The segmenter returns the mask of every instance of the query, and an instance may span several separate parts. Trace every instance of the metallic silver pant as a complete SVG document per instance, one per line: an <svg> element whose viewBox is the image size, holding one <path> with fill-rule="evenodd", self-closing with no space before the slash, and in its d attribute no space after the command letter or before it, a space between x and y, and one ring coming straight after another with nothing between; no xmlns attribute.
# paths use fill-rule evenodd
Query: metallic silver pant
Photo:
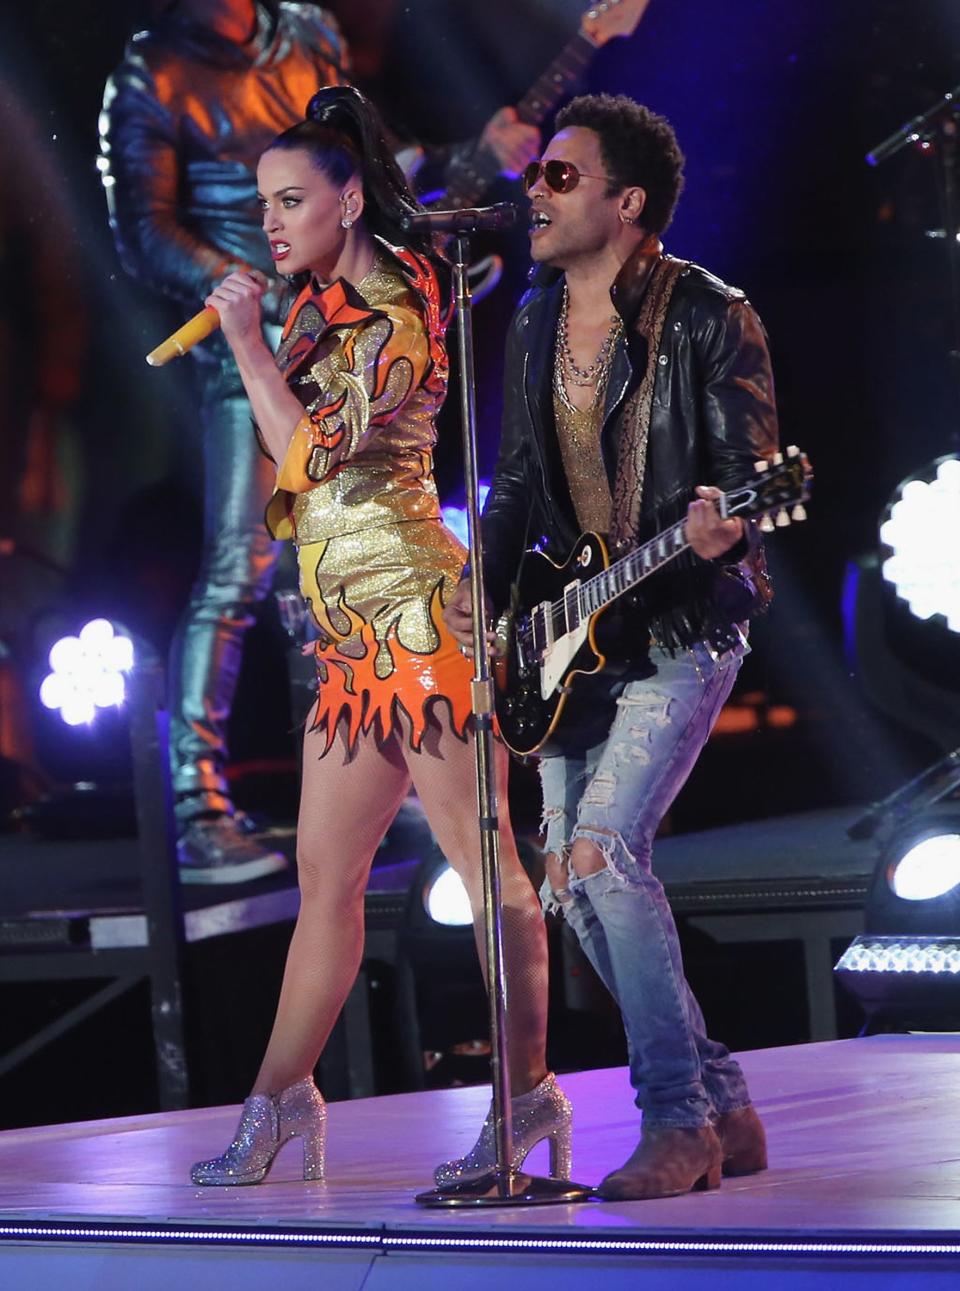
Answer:
<svg viewBox="0 0 960 1291"><path fill-rule="evenodd" d="M282 544L271 540L264 526L264 510L273 488L275 468L258 448L247 399L228 385L228 370L200 375L203 383L204 533L201 566L171 648L170 667L171 766L178 817L182 822L206 810L232 810L224 770L227 755L226 732L240 668L244 633L253 621L252 608L268 595Z"/></svg>

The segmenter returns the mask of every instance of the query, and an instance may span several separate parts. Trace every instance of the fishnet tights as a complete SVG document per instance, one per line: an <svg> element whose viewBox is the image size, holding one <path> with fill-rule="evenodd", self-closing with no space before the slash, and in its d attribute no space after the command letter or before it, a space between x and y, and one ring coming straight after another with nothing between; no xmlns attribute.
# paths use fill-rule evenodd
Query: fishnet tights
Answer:
<svg viewBox="0 0 960 1291"><path fill-rule="evenodd" d="M353 756L348 755L341 738L323 759L311 752L319 736L306 733L297 850L301 906L287 958L278 1008L270 1039L253 1091L276 1093L312 1073L357 974L364 953L363 897L374 853L412 783L440 847L465 884L470 899L481 966L485 968L482 881L476 802L473 741L462 742L450 729L446 713L434 716L419 753L412 752L405 734L396 733L379 748L373 736L359 738ZM527 1092L544 1077L548 970L545 932L536 895L519 861L507 810L507 754L498 744L495 754L499 811L504 955L508 994L507 1027L512 1094Z"/></svg>

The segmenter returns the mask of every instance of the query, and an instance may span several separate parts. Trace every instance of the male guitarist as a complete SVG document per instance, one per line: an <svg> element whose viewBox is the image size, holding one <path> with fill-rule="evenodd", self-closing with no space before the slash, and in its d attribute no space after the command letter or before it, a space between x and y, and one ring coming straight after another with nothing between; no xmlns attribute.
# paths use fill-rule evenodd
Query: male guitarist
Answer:
<svg viewBox="0 0 960 1291"><path fill-rule="evenodd" d="M546 908L563 912L621 1010L628 1040L631 1081L643 1116L641 1141L626 1163L599 1183L602 1198L635 1199L675 1195L766 1167L765 1137L739 1067L724 1046L707 1038L702 1014L684 977L675 924L650 860L658 824L686 779L730 691L746 649L745 620L770 594L753 525L721 514L716 499L751 476L755 459L776 453L778 425L764 328L743 294L694 265L665 255L660 241L681 190L683 159L670 123L625 96L576 98L557 116L557 133L524 178L531 203L531 254L539 269L512 322L507 348L503 441L483 520L486 590L495 616L508 607L524 549L536 543L561 563L583 529L601 532L617 556L668 523L682 521L690 548L598 619L610 638L598 652L617 658L596 677L581 680L590 699L580 711L603 715L601 728L566 730L559 755L541 760L547 855ZM469 583L463 582L446 613L465 650L471 641Z"/></svg>

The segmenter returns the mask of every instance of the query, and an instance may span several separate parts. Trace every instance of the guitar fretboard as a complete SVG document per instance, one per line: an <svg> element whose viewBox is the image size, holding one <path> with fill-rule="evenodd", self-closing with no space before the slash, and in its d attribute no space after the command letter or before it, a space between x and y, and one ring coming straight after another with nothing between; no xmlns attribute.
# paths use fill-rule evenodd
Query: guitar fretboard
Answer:
<svg viewBox="0 0 960 1291"><path fill-rule="evenodd" d="M689 546L683 531L684 521L680 521L662 532L649 542L634 550L580 586L580 604L585 615L594 613L637 584L661 566L682 552Z"/></svg>
<svg viewBox="0 0 960 1291"><path fill-rule="evenodd" d="M595 614L690 547L684 532L685 517L591 576L580 581L575 574L578 564L584 572L606 559L595 534L585 534L564 566L554 565L566 582L560 600L547 600L522 611L517 609L514 627L514 643L521 674L539 667L552 646L590 620ZM778 453L768 462L759 462L752 482L716 498L716 508L723 520L738 515L747 520L761 516L760 529L769 531L805 517L804 505L813 478L808 460L793 444L783 457ZM556 590L556 581L548 583L553 594ZM795 507L788 516L787 506Z"/></svg>
<svg viewBox="0 0 960 1291"><path fill-rule="evenodd" d="M581 33L577 34L563 49L515 107L520 119L530 124L538 125L554 109L561 99L578 81L596 51L596 45Z"/></svg>
<svg viewBox="0 0 960 1291"><path fill-rule="evenodd" d="M531 643L537 658L558 638L579 628L581 623L606 606L689 547L683 531L684 521L679 521L583 583L573 582L566 587L562 599L538 606L532 611L529 629L521 635L523 646Z"/></svg>
<svg viewBox="0 0 960 1291"><path fill-rule="evenodd" d="M579 32L563 49L516 106L518 117L528 124L539 125L571 88L577 84L584 70L596 51L595 43ZM481 149L449 179L444 199L445 204L458 209L474 205L499 175L500 169L499 163L492 152Z"/></svg>

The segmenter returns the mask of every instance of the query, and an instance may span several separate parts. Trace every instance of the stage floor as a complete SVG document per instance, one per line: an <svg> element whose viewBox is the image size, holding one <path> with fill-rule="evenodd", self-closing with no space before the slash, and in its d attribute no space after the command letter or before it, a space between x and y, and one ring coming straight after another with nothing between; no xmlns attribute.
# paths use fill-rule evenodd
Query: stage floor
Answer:
<svg viewBox="0 0 960 1291"><path fill-rule="evenodd" d="M524 1252L610 1259L645 1254L779 1257L828 1256L931 1258L928 1271L960 1269L960 1035L884 1036L749 1052L740 1056L769 1134L770 1170L757 1176L726 1180L719 1191L646 1202L447 1211L427 1210L414 1204L413 1194L429 1185L432 1165L470 1147L487 1107L488 1088L466 1088L337 1103L330 1106L327 1183L297 1181L299 1145L284 1148L266 1184L241 1188L196 1188L188 1180L190 1162L222 1150L233 1134L237 1108L215 1108L0 1133L0 1235L21 1251L73 1239L89 1250L99 1243L122 1244L138 1233L140 1241L224 1247L235 1239L262 1246L338 1249L360 1268L376 1251L412 1254L440 1250L517 1259ZM567 1074L562 1081L575 1106L574 1178L592 1185L632 1151L640 1127L623 1068ZM528 1161L527 1169L545 1170L545 1144ZM344 1275L328 1285L375 1285ZM432 1285L421 1268L416 1285Z"/></svg>

